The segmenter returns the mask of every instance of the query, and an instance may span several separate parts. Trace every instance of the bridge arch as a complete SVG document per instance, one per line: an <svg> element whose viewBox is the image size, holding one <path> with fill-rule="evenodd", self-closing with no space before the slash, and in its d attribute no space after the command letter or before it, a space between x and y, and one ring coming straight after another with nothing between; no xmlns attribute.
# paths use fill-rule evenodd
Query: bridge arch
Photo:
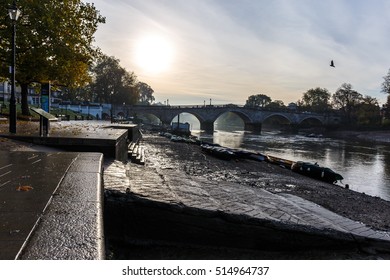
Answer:
<svg viewBox="0 0 390 280"><path fill-rule="evenodd" d="M191 131L196 130L200 130L201 123L202 117L197 114L191 113L184 110L184 111L181 112L172 117L169 124L175 123L178 121L181 123L189 123L190 125L190 129Z"/></svg>
<svg viewBox="0 0 390 280"><path fill-rule="evenodd" d="M218 120L226 118L225 120L231 124L233 123L237 124L242 125L242 129L245 130L247 124L253 123L253 122L250 117L246 114L242 112L235 110L229 110L224 112L220 112L216 117L213 124L215 126ZM219 124L219 126L226 126L226 122L222 124ZM237 118L236 120L233 118Z"/></svg>
<svg viewBox="0 0 390 280"><path fill-rule="evenodd" d="M216 119L216 120L221 116L224 114L229 113L233 113L235 114L242 119L244 123L248 123L252 122L251 118L248 115L241 111L232 109L233 110L228 110L224 112L219 113L219 114Z"/></svg>
<svg viewBox="0 0 390 280"><path fill-rule="evenodd" d="M171 115L171 119L169 123L172 123L174 119L178 117L179 115L184 114L188 114L194 116L200 123L204 120L201 115L196 113L197 112L191 112L184 110L182 111L181 111L173 116L173 118Z"/></svg>
<svg viewBox="0 0 390 280"><path fill-rule="evenodd" d="M287 120L287 122L291 124L296 122L295 121L295 120L288 116L288 115L281 113L276 112L276 113L267 114L263 119L262 121L263 123L267 121L267 120L274 119L282 119Z"/></svg>
<svg viewBox="0 0 390 280"><path fill-rule="evenodd" d="M263 129L272 130L276 130L274 129L281 130L290 130L296 123L296 121L293 115L284 114L283 112L271 112L264 115L262 121L262 125Z"/></svg>
<svg viewBox="0 0 390 280"><path fill-rule="evenodd" d="M319 118L321 117L313 116L309 116L304 118L303 118L299 121L298 125L312 124L323 125L324 125L323 119Z"/></svg>

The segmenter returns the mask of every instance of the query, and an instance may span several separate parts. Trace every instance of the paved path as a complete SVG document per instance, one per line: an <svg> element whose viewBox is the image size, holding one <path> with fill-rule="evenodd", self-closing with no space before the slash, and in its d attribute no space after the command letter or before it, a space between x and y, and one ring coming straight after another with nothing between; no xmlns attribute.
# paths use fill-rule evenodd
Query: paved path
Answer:
<svg viewBox="0 0 390 280"><path fill-rule="evenodd" d="M97 153L31 152L0 152L0 259L99 259L104 258L104 253L102 225L101 169L102 155Z"/></svg>
<svg viewBox="0 0 390 280"><path fill-rule="evenodd" d="M110 122L102 121L88 121L84 122L78 121L67 121L65 122L57 122L51 123L51 129L48 137L39 137L39 130L35 130L31 127L35 124L29 124L30 129L22 130L16 134L6 132L0 133L0 137L21 141L37 145L58 148L66 151L81 152L97 152L102 153L108 157L112 157L118 160L127 161L127 137L133 135L134 125L130 125L118 127L111 127Z"/></svg>

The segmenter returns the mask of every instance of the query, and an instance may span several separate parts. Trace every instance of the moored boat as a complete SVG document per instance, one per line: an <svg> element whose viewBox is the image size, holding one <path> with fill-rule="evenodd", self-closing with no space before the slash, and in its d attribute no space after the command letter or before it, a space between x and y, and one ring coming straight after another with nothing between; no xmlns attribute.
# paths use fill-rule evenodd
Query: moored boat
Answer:
<svg viewBox="0 0 390 280"><path fill-rule="evenodd" d="M265 161L266 157L265 155L258 153L252 153L249 157L249 159L256 161Z"/></svg>
<svg viewBox="0 0 390 280"><path fill-rule="evenodd" d="M266 158L268 162L279 165L280 166L286 168L291 169L292 165L296 162L293 161L281 158L269 155L267 155Z"/></svg>
<svg viewBox="0 0 390 280"><path fill-rule="evenodd" d="M235 153L229 149L218 146L212 146L207 144L203 144L201 145L202 151L203 151L211 155L224 160L231 160L231 159L235 158Z"/></svg>
<svg viewBox="0 0 390 280"><path fill-rule="evenodd" d="M335 172L329 168L319 166L317 163L312 164L307 162L298 161L291 166L291 168L294 172L327 182L330 183L337 183L337 181L340 181L344 178L340 174Z"/></svg>

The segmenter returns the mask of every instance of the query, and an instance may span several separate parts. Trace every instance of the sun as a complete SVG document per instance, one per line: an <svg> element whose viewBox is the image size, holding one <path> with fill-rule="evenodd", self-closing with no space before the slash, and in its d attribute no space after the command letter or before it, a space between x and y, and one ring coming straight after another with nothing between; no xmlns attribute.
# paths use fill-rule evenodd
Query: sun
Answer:
<svg viewBox="0 0 390 280"><path fill-rule="evenodd" d="M137 41L135 48L135 60L138 66L139 66L145 71L151 73L160 73L168 70L171 65L173 57L173 49L172 45L168 40L163 37L159 36L148 36L142 38Z"/></svg>

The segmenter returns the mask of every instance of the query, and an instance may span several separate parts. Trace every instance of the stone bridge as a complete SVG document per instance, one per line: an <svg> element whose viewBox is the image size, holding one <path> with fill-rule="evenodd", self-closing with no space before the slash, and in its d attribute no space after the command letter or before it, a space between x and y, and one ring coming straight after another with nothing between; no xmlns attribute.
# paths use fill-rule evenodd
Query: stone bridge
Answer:
<svg viewBox="0 0 390 280"><path fill-rule="evenodd" d="M147 114L153 115L159 119L163 125L170 125L174 118L183 113L188 113L193 115L199 120L201 130L208 132L214 132L214 123L223 113L232 112L238 115L243 121L245 125L245 130L260 134L262 125L266 120L274 117L283 118L292 126L298 126L306 121L311 120L324 126L338 124L340 121L340 117L330 114L321 114L306 112L299 112L291 110L273 110L245 107L241 106L225 105L213 106L215 105L201 106L117 106L113 105L113 116L141 116ZM107 112L105 113L109 114L112 112Z"/></svg>

